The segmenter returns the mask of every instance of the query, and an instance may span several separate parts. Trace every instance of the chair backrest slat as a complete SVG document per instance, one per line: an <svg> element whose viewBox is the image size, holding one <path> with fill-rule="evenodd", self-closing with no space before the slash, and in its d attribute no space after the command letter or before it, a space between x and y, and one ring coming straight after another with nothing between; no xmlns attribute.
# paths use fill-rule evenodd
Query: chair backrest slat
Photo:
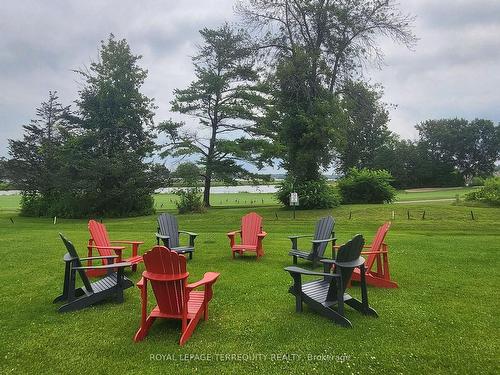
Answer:
<svg viewBox="0 0 500 375"><path fill-rule="evenodd" d="M257 234L261 232L262 226L262 217L255 213L256 212L251 212L243 217L241 221L242 239L242 243L248 245L257 245Z"/></svg>
<svg viewBox="0 0 500 375"><path fill-rule="evenodd" d="M60 233L59 234L68 252L73 259L74 257L73 263L76 267L80 267L82 266L81 261L75 248L72 242L67 239ZM78 272L86 289L89 291L93 291L92 290L91 284L84 270L79 269Z"/></svg>
<svg viewBox="0 0 500 375"><path fill-rule="evenodd" d="M349 241L340 247L337 253L336 257L336 261L341 262L348 262L356 260L360 257L363 247L365 243L363 236L360 234L358 234ZM341 272L344 292L351 278L354 268L348 268L342 267Z"/></svg>
<svg viewBox="0 0 500 375"><path fill-rule="evenodd" d="M165 235L171 237L169 242L171 247L174 248L179 246L179 234L178 223L177 218L173 215L166 213L162 213L158 218L159 234Z"/></svg>
<svg viewBox="0 0 500 375"><path fill-rule="evenodd" d="M314 236L314 240L322 240L330 238L332 234L334 226L334 220L332 216L328 216L320 219L316 224ZM318 252L317 254L319 257L323 257L325 251L328 243L323 243L318 246Z"/></svg>
<svg viewBox="0 0 500 375"><path fill-rule="evenodd" d="M377 232L372 243L371 242L371 247L370 251L375 252L376 252L380 251L386 235L391 225L391 222L386 222L378 228ZM371 269L372 266L376 259L377 255L378 254L370 254L367 258L366 265L367 269Z"/></svg>
<svg viewBox="0 0 500 375"><path fill-rule="evenodd" d="M348 262L353 261L359 258L364 245L364 238L359 234L352 239L341 246L338 251L336 257L336 262ZM341 275L342 283L342 295L344 294L347 287L351 278L354 268L352 267L349 268L345 267L339 267ZM337 283L334 278L330 284L326 299L329 301L337 300L337 296L338 292L337 287Z"/></svg>
<svg viewBox="0 0 500 375"><path fill-rule="evenodd" d="M147 272L165 275L178 275L186 273L186 258L182 255L170 250L163 246L156 246L143 255L144 264ZM151 280L152 287L159 307L161 312L168 314L181 315L183 311L186 294L185 288L186 284L186 279L181 280L167 281L159 281Z"/></svg>
<svg viewBox="0 0 500 375"><path fill-rule="evenodd" d="M88 228L92 238L96 246L111 246L109 236L105 226L101 223L91 219L88 223ZM101 256L105 256L114 255L114 252L110 249L106 249L98 248L98 251Z"/></svg>

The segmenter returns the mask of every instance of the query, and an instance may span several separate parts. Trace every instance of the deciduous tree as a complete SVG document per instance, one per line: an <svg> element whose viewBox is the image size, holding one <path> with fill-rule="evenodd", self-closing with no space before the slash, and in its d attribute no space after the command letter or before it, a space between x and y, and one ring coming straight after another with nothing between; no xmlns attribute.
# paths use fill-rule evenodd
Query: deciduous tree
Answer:
<svg viewBox="0 0 500 375"><path fill-rule="evenodd" d="M419 132L420 142L435 159L453 166L463 177L466 181L470 181L473 176L489 176L494 172L495 162L500 158L500 126L496 125L491 121L483 119L476 119L472 121L456 118L453 119L428 120L416 126L416 128Z"/></svg>
<svg viewBox="0 0 500 375"><path fill-rule="evenodd" d="M339 110L338 97L345 82L360 75L362 65L369 61L381 62L382 54L378 42L380 36L386 36L411 48L417 40L411 31L412 17L401 12L395 1L347 0L248 0L239 4L238 9L249 28L258 39L259 48L267 58L268 70L276 82L272 83L274 102L266 108L268 115L258 130L272 141L279 143L275 149L290 177L301 181L318 179L321 174L321 168L330 166L334 156L334 151L339 151L342 126L342 117Z"/></svg>
<svg viewBox="0 0 500 375"><path fill-rule="evenodd" d="M339 169L346 174L352 168L366 168L375 169L375 156L377 152L389 139L390 133L387 126L389 121L389 115L387 106L382 100L383 93L379 87L371 86L364 82L360 81L356 82L350 81L346 83L342 93L341 106L347 118L344 129L345 139L342 143L339 152Z"/></svg>

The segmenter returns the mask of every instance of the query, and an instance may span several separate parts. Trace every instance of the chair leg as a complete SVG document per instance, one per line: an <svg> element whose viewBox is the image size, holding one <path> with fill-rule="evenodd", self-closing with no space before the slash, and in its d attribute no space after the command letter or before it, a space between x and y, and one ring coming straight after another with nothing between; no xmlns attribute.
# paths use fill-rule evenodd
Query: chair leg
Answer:
<svg viewBox="0 0 500 375"><path fill-rule="evenodd" d="M376 317L378 317L377 313L373 308L369 307L365 308L363 305L363 303L358 300L354 298L352 298L348 300L344 303L346 304L355 310L359 312L364 315Z"/></svg>
<svg viewBox="0 0 500 375"><path fill-rule="evenodd" d="M140 327L136 333L134 337L134 342L138 342L143 340L147 335L149 330L156 318L154 317L149 316L146 321L145 324Z"/></svg>
<svg viewBox="0 0 500 375"><path fill-rule="evenodd" d="M65 265L65 273L64 278L63 291L61 295L57 297L53 300L53 303L59 302L67 299L68 297L68 292L70 280L70 274L71 270L70 267L70 263L68 260Z"/></svg>
<svg viewBox="0 0 500 375"><path fill-rule="evenodd" d="M124 297L123 288L119 287L115 295L115 298L116 302L121 303L125 302L124 301Z"/></svg>
<svg viewBox="0 0 500 375"><path fill-rule="evenodd" d="M202 311L200 309L200 311L194 318L190 320L182 334L180 340L180 346L184 345L191 336L195 329L201 316Z"/></svg>
<svg viewBox="0 0 500 375"><path fill-rule="evenodd" d="M300 295L296 295L296 311L297 313L301 313L303 310L302 299Z"/></svg>
<svg viewBox="0 0 500 375"><path fill-rule="evenodd" d="M365 272L365 268L364 264L359 267L360 269L360 281L361 287L362 303L363 313L368 314L369 310L368 296L367 291L366 281Z"/></svg>
<svg viewBox="0 0 500 375"><path fill-rule="evenodd" d="M338 314L345 318L344 313L344 292L342 279L341 274L340 267L338 267L337 274L340 275L336 283L337 289L337 306Z"/></svg>

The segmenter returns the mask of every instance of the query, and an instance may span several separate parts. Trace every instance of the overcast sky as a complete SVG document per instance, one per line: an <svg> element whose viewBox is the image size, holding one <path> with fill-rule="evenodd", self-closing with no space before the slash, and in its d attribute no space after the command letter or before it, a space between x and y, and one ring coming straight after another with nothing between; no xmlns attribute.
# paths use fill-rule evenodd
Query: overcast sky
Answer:
<svg viewBox="0 0 500 375"><path fill-rule="evenodd" d="M50 1L28 0L0 1L0 156L7 156L7 139L21 137L22 126L34 117L36 107L47 98L48 90L57 90L64 105L72 104L77 96L79 83L73 69L81 68L97 56L100 41L113 32L118 38L126 38L135 54L143 55L141 65L150 71L143 89L145 94L156 99L158 107L156 121L171 117L169 105L174 88L184 88L194 77L190 58L200 40L198 30L204 27L216 27L226 20L234 22L233 0L164 0L160 1L114 0L54 0ZM448 117L485 118L500 122L500 0L401 0L401 9L417 17L414 32L420 40L414 52L382 39L381 46L385 53L385 65L380 71L372 67L366 73L373 83L380 82L385 88L385 101L398 106L391 111L390 129L407 138L415 138L414 125L426 119ZM188 123L195 121L187 118Z"/></svg>

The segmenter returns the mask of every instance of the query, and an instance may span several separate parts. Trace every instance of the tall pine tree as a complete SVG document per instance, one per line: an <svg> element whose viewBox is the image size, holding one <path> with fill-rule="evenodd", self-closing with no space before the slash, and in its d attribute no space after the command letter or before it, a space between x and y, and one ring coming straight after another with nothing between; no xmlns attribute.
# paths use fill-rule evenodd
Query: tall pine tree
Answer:
<svg viewBox="0 0 500 375"><path fill-rule="evenodd" d="M240 162L244 160L258 163L252 152L260 141L246 139L240 136L251 131L256 116L254 105L263 101L256 86L258 75L253 63L253 50L249 44L246 34L240 30L233 30L226 24L217 29L204 29L200 31L204 41L193 61L197 78L186 88L175 90L171 110L195 117L199 120L200 127L195 131L189 131L183 128L184 124L166 120L157 127L167 135L169 141L163 149L163 155L178 156L192 155L197 158L204 184L204 206L210 206L210 189L214 178L230 181L237 177L247 177L251 175Z"/></svg>
<svg viewBox="0 0 500 375"><path fill-rule="evenodd" d="M72 216L98 215L113 216L123 216L149 214L153 211L152 194L159 184L159 180L153 176L153 166L146 161L154 149L153 136L151 129L153 125L154 105L153 100L142 94L140 90L148 73L137 64L141 56L133 55L126 40L117 40L111 34L108 40L102 42L98 61L91 63L88 69L76 71L84 78L84 86L79 92L80 97L76 102L78 109L78 114L72 118L76 128L75 135L67 148L67 177L71 179L75 212Z"/></svg>
<svg viewBox="0 0 500 375"><path fill-rule="evenodd" d="M61 195L61 177L59 173L61 166L60 154L65 138L67 123L64 119L69 114L69 107L63 107L59 101L56 92L49 92L49 97L36 111L36 117L27 125L23 125L24 133L23 138L19 140L9 140L9 153L11 158L4 163L5 175L16 187L22 191L21 213L30 216L42 216L55 214L54 207Z"/></svg>

